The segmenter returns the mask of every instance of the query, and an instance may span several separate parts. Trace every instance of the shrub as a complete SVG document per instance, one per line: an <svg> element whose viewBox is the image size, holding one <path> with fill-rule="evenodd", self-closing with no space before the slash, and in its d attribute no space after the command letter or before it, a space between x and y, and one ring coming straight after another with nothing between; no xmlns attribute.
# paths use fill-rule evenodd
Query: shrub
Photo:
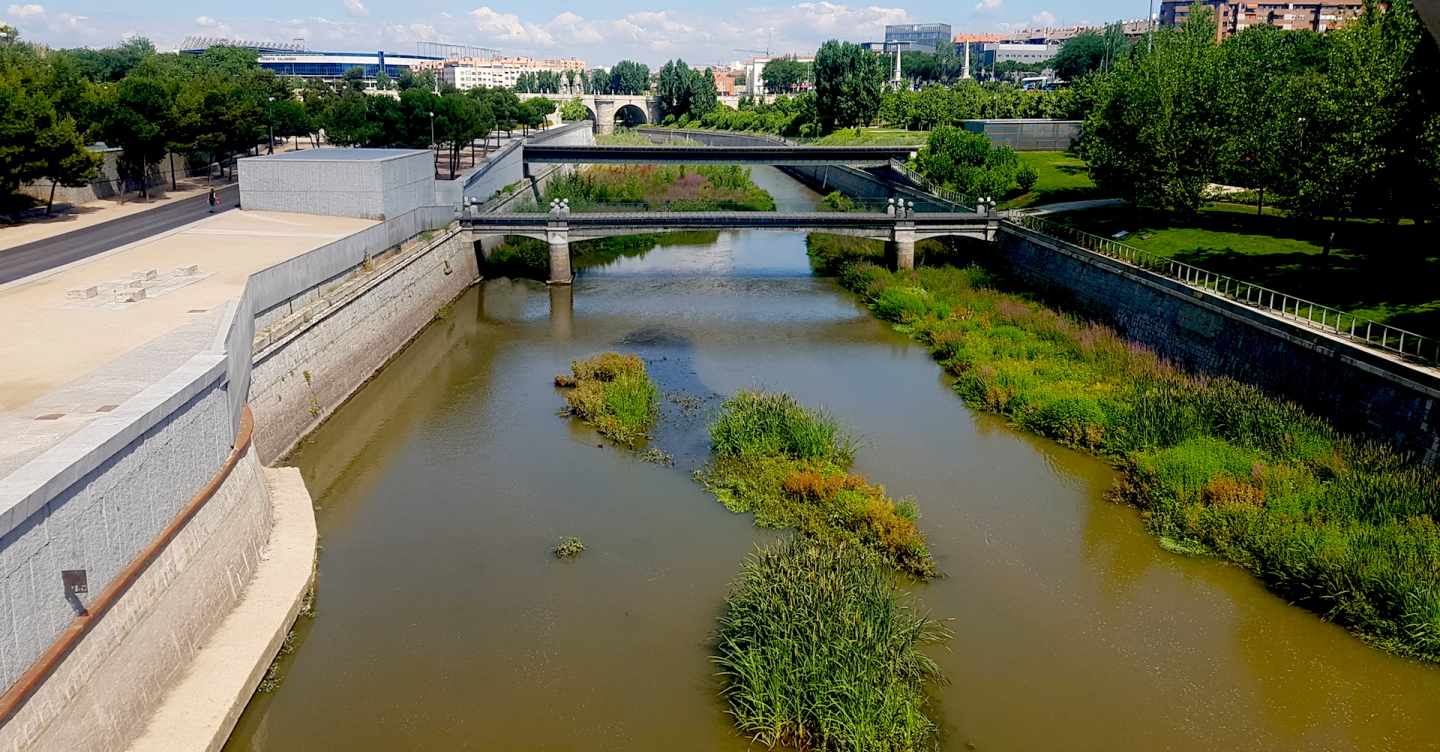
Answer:
<svg viewBox="0 0 1440 752"><path fill-rule="evenodd" d="M713 450L716 455L729 457L776 456L799 460L817 460L848 463L853 455L854 445L832 418L822 412L805 409L788 395L746 390L740 392L725 402L720 415L709 429Z"/></svg>
<svg viewBox="0 0 1440 752"><path fill-rule="evenodd" d="M572 362L572 374L558 374L554 380L556 386L567 390L564 396L570 413L595 427L601 434L627 445L633 445L645 438L658 412L660 393L647 374L643 361L637 356L610 352Z"/></svg>
<svg viewBox="0 0 1440 752"><path fill-rule="evenodd" d="M925 646L945 641L950 635L940 623L916 612L880 564L862 550L818 544L798 537L756 552L746 562L727 600L717 633L715 662L725 682L724 694L739 729L764 745L799 749L901 751L932 749L936 744L936 725L927 716L926 687L941 680L939 668L924 652Z"/></svg>

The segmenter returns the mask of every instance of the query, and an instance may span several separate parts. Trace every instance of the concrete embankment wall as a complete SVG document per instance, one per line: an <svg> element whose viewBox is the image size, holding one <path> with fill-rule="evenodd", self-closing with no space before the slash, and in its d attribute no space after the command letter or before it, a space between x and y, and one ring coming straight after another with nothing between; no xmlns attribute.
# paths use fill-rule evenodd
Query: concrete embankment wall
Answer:
<svg viewBox="0 0 1440 752"><path fill-rule="evenodd" d="M257 424L255 443L262 460L269 464L284 455L294 444L325 418L409 342L435 315L436 311L467 289L479 276L474 248L457 228L441 232L429 242L390 259L348 285L315 298L307 294L308 306L296 306L284 331L260 346L255 355L250 397Z"/></svg>
<svg viewBox="0 0 1440 752"><path fill-rule="evenodd" d="M1412 367L1374 350L1277 317L1033 231L1007 224L1000 231L996 256L1003 267L1026 282L1114 325L1120 333L1156 351L1159 355L1197 372L1230 376L1280 394L1333 421L1337 427L1390 443L1432 465L1440 464L1440 378L1431 370Z"/></svg>
<svg viewBox="0 0 1440 752"><path fill-rule="evenodd" d="M227 339L234 319L223 320L212 348L196 353L189 362L0 482L4 532L0 539L0 649L5 687L0 749L115 750L139 732L170 681L199 648L211 628L238 599L271 533L270 506L257 457L234 428L243 421L243 399L236 403L228 375ZM85 570L87 593L67 594L62 585L61 570Z"/></svg>
<svg viewBox="0 0 1440 752"><path fill-rule="evenodd" d="M456 199L452 202L441 202L458 205L465 201L484 203L496 197L505 187L515 185L527 177L523 157L523 142L518 140L508 144L482 165L460 180L440 183L447 196L453 194ZM592 121L577 121L535 133L528 137L528 142L568 146L591 145L595 143Z"/></svg>
<svg viewBox="0 0 1440 752"><path fill-rule="evenodd" d="M301 432L314 422L312 405L324 416L475 278L475 253L448 227L456 210L449 206L421 208L251 276L240 299L227 305L214 333L189 362L0 481L0 677L6 690L0 701L0 750L115 750L137 741L162 708L187 722L187 738L223 741L297 612L310 578L315 534L308 499L298 500L285 531L272 503L262 449L251 437ZM222 632L238 642L217 648L228 656L203 682L224 708L205 707L206 719L173 711L174 693L191 665L214 656L213 637ZM320 391L288 398L293 376L307 370L325 375ZM249 403L265 397L286 408L254 410L280 428L255 434ZM61 570L85 570L89 592L68 595L62 586ZM222 621L248 608L244 628L221 630ZM253 587L267 587L261 602L284 607L250 608ZM437 233L427 242L398 243L425 231ZM262 363L256 364L258 314ZM286 318L298 323L275 336ZM270 556L277 545L292 555ZM286 561L283 573L271 562Z"/></svg>

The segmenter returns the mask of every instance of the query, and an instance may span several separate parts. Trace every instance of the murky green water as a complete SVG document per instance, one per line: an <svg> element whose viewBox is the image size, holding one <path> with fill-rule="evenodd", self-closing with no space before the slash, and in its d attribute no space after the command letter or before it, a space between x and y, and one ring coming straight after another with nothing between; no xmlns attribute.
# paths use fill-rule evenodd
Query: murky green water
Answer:
<svg viewBox="0 0 1440 752"><path fill-rule="evenodd" d="M823 405L864 436L857 469L921 504L922 524L946 578L915 589L925 607L950 622L956 636L938 656L950 681L936 697L946 750L1424 750L1440 746L1440 670L1389 657L1273 597L1238 569L1163 553L1131 510L1103 500L1113 474L1104 464L1010 429L955 398L924 350L876 322L830 281L811 277L799 235L734 232L705 247L669 247L584 273L572 291L498 280L470 292L323 427L294 458L317 501L321 540L317 617L304 623L280 688L251 702L228 750L745 750L718 702L706 645L728 582L751 547L773 535L726 511L688 477L706 451L703 413L736 389L763 385ZM549 382L572 358L607 349L639 351L667 391L702 398L699 412L669 403L656 442L678 458L676 468L644 463L556 413L563 402ZM773 172L760 175L785 209L815 198ZM549 548L568 534L583 538L588 550L574 562L555 561Z"/></svg>

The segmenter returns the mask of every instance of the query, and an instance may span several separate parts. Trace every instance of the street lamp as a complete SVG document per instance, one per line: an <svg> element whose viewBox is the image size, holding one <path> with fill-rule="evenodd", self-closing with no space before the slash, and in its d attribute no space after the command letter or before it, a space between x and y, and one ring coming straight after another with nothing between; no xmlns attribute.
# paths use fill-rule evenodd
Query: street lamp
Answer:
<svg viewBox="0 0 1440 752"><path fill-rule="evenodd" d="M268 97L267 112L267 120L269 137L267 144L267 153L273 155L273 144L274 140L273 129L273 103L275 100L275 96Z"/></svg>
<svg viewBox="0 0 1440 752"><path fill-rule="evenodd" d="M430 145L432 149L435 149L435 135L434 118L435 114L432 110L428 112L430 120ZM438 150L436 150L435 155L436 168L438 171Z"/></svg>

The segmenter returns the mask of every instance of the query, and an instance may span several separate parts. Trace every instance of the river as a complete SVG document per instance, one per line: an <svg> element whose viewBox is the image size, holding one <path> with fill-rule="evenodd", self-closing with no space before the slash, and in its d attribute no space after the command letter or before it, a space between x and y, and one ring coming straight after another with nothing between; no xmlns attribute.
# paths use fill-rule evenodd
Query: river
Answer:
<svg viewBox="0 0 1440 752"><path fill-rule="evenodd" d="M806 404L824 406L863 438L856 469L920 505L922 527L945 578L913 588L918 604L949 623L956 636L936 655L949 681L934 694L945 750L1424 750L1440 745L1440 670L1386 655L1272 595L1236 567L1164 553L1132 509L1105 500L1114 473L1105 463L1017 431L963 405L923 348L876 321L831 280L812 277L798 233L722 233L712 244L664 247L581 273L572 289L495 279L470 290L292 456L316 501L320 543L316 616L301 621L278 690L255 696L227 750L746 750L719 701L707 644L727 587L747 552L776 535L726 511L689 476L706 455L705 414L737 388L789 390ZM669 395L654 443L676 457L674 467L644 462L564 416L550 378L578 357L609 349L639 352ZM767 168L755 174L784 210L813 207L817 196ZM587 545L579 559L559 562L549 552L560 537L574 535Z"/></svg>

